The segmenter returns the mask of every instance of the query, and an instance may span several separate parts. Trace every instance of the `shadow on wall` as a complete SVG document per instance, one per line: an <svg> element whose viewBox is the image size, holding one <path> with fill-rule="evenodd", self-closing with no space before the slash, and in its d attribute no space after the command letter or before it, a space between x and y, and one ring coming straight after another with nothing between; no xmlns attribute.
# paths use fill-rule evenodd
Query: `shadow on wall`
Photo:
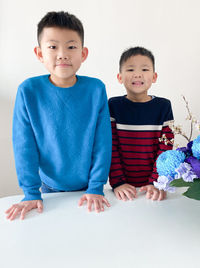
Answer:
<svg viewBox="0 0 200 268"><path fill-rule="evenodd" d="M12 117L13 111L14 103L15 102L0 96L0 124L1 128L0 135L0 186L0 197L2 197L12 195L21 194L22 192L18 185L18 183L16 174L15 170L14 157L12 147Z"/></svg>

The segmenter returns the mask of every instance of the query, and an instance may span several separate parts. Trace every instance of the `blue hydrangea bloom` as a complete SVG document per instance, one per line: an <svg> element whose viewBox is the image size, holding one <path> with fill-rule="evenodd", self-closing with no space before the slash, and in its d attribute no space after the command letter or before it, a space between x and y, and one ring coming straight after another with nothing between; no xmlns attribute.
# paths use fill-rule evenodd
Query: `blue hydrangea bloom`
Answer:
<svg viewBox="0 0 200 268"><path fill-rule="evenodd" d="M192 148L193 156L197 158L198 159L200 159L200 135L195 139L193 141Z"/></svg>
<svg viewBox="0 0 200 268"><path fill-rule="evenodd" d="M173 178L178 173L174 170L179 167L181 163L183 163L185 159L185 155L183 152L176 150L170 150L163 152L158 158L156 162L157 170L159 176L170 176Z"/></svg>

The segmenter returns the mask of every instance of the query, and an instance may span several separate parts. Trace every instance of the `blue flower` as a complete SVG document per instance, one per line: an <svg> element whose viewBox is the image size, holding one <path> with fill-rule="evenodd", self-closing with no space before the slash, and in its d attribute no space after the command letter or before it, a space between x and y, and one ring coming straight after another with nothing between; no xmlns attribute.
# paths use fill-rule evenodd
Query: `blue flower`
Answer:
<svg viewBox="0 0 200 268"><path fill-rule="evenodd" d="M200 177L200 160L199 160L193 156L188 157L185 161L187 163L191 165L192 171L196 174L199 179Z"/></svg>
<svg viewBox="0 0 200 268"><path fill-rule="evenodd" d="M190 141L187 145L187 147L184 147L178 148L175 150L182 151L186 156L187 157L188 157L192 155L192 147L193 141Z"/></svg>
<svg viewBox="0 0 200 268"><path fill-rule="evenodd" d="M181 177L184 181L189 182L193 182L194 179L197 179L197 175L192 171L192 168L190 164L183 162L185 163L181 163L179 167L176 169L177 173L175 176L175 179L180 179Z"/></svg>
<svg viewBox="0 0 200 268"><path fill-rule="evenodd" d="M192 147L193 156L200 160L200 135L195 139L194 139Z"/></svg>
<svg viewBox="0 0 200 268"><path fill-rule="evenodd" d="M156 162L157 170L159 176L170 176L173 178L178 173L174 170L179 167L181 163L183 163L185 159L185 155L183 152L175 150L170 150L163 152L158 158Z"/></svg>

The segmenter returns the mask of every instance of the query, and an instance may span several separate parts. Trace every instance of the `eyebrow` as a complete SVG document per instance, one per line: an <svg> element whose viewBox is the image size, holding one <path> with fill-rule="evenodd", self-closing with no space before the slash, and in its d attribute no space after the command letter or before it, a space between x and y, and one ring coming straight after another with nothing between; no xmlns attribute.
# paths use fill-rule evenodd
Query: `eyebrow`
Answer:
<svg viewBox="0 0 200 268"><path fill-rule="evenodd" d="M52 42L59 43L59 41L52 39L47 41L48 42ZM75 43L73 42L77 43L77 41L75 40L70 40L65 43Z"/></svg>
<svg viewBox="0 0 200 268"><path fill-rule="evenodd" d="M126 67L128 68L133 67L135 67L135 65L127 65Z"/></svg>
<svg viewBox="0 0 200 268"><path fill-rule="evenodd" d="M146 64L142 64L141 67L150 67L150 65ZM126 67L128 68L137 66L135 65L127 65Z"/></svg>

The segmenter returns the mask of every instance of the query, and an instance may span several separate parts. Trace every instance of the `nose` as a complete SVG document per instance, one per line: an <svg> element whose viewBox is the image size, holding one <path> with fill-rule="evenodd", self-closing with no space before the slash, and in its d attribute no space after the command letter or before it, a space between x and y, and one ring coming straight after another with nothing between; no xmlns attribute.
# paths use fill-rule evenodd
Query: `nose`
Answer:
<svg viewBox="0 0 200 268"><path fill-rule="evenodd" d="M142 76L141 72L137 71L135 71L134 74L133 74L135 78L141 78Z"/></svg>
<svg viewBox="0 0 200 268"><path fill-rule="evenodd" d="M66 60L70 58L69 57L66 51L67 50L61 49L58 51L57 58L57 59L61 60L62 59Z"/></svg>
<svg viewBox="0 0 200 268"><path fill-rule="evenodd" d="M66 56L58 56L57 59L61 60L62 59L67 60L69 58Z"/></svg>

